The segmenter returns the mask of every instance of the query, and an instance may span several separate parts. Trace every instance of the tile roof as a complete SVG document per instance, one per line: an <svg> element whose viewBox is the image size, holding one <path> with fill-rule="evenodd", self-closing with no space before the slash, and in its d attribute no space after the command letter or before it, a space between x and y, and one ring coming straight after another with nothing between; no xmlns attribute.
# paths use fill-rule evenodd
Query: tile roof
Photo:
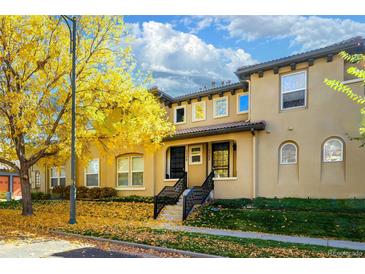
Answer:
<svg viewBox="0 0 365 274"><path fill-rule="evenodd" d="M266 125L264 121L253 122L247 121L236 121L234 122L224 123L205 126L197 127L193 127L181 129L176 130L175 135L168 137L164 140L172 140L190 138L196 137L213 135L226 133L243 131L260 130L264 130Z"/></svg>
<svg viewBox="0 0 365 274"><path fill-rule="evenodd" d="M175 103L188 100L191 99L195 99L201 97L217 94L228 91L243 88L241 89L247 90L248 86L247 82L237 82L235 83L230 84L214 87L215 88L206 89L196 92L190 93L175 97L172 97L165 92L161 90L156 87L151 88L150 91L152 92L156 92L159 97L169 102L170 103Z"/></svg>
<svg viewBox="0 0 365 274"><path fill-rule="evenodd" d="M329 55L329 54L333 55L337 54L341 51L349 51L364 52L365 50L364 43L365 45L365 40L362 36L358 36L328 46L297 54L265 62L247 66L244 66L237 69L236 74L241 80L253 73L258 73L256 72L263 71L272 69L275 67L281 67L290 65L292 63L306 62L309 59L315 59L324 57Z"/></svg>

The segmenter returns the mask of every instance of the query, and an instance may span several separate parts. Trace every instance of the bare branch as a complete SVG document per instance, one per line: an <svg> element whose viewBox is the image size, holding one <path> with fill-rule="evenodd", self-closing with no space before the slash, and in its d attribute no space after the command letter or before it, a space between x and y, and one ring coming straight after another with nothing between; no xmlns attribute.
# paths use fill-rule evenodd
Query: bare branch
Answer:
<svg viewBox="0 0 365 274"><path fill-rule="evenodd" d="M8 160L1 158L0 159L0 163L4 164L10 167L19 172L20 170L18 166L14 163Z"/></svg>

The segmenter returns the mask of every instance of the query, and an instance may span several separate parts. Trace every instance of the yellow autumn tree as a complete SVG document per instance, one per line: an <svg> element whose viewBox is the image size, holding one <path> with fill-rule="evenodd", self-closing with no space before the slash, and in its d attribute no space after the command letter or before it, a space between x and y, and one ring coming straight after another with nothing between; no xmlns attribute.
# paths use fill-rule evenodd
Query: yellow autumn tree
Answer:
<svg viewBox="0 0 365 274"><path fill-rule="evenodd" d="M22 215L32 215L31 190L29 171L31 167L40 162L61 162L70 157L71 129L71 88L70 84L71 58L69 51L69 32L61 18L56 16L0 16L0 60L1 64L0 81L0 163L7 165L20 174L23 206ZM145 87L149 77L143 77L136 71L127 33L122 17L96 16L83 16L77 18L76 106L76 151L79 158L84 157L88 146L92 143L111 149L119 146L138 145L154 148L160 144L161 140L172 132L173 126L167 121L165 111L153 95Z"/></svg>
<svg viewBox="0 0 365 274"><path fill-rule="evenodd" d="M334 79L329 79L325 78L324 83L332 89L336 91L340 92L344 94L353 102L361 107L360 114L362 118L361 123L359 130L360 136L358 137L351 137L351 139L357 140L361 142L361 146L364 147L365 145L365 97L361 95L354 92L350 86L343 83L342 81ZM347 73L352 76L354 76L365 84L365 54L350 54L344 51L339 53L339 56L346 62L354 65L347 68Z"/></svg>

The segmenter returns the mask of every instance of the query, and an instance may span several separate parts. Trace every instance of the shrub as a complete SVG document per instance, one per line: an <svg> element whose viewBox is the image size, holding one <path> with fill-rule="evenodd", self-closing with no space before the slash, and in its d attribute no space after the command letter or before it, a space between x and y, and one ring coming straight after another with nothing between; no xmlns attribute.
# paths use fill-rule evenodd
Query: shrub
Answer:
<svg viewBox="0 0 365 274"><path fill-rule="evenodd" d="M89 197L88 192L89 192L89 188L88 188L84 186L81 186L77 188L77 198L84 199Z"/></svg>
<svg viewBox="0 0 365 274"><path fill-rule="evenodd" d="M52 195L57 197L60 198L64 198L65 196L65 187L63 186L58 185L58 186L53 187L52 191Z"/></svg>
<svg viewBox="0 0 365 274"><path fill-rule="evenodd" d="M49 193L39 192L35 192L31 193L32 200L46 200L50 199L51 195Z"/></svg>
<svg viewBox="0 0 365 274"><path fill-rule="evenodd" d="M63 198L68 199L69 199L70 195L70 191L71 187L70 185L66 185L68 186L64 187L64 194Z"/></svg>
<svg viewBox="0 0 365 274"><path fill-rule="evenodd" d="M142 196L130 195L132 196L119 197L115 197L107 200L109 200L115 202L137 202L148 203L152 203L154 202L154 198L150 196Z"/></svg>
<svg viewBox="0 0 365 274"><path fill-rule="evenodd" d="M103 187L102 189L101 187L100 194L100 198L109 198L117 196L117 192L114 188L108 187Z"/></svg>
<svg viewBox="0 0 365 274"><path fill-rule="evenodd" d="M102 188L96 187L92 188L90 188L88 192L88 198L91 199L100 199L101 189Z"/></svg>

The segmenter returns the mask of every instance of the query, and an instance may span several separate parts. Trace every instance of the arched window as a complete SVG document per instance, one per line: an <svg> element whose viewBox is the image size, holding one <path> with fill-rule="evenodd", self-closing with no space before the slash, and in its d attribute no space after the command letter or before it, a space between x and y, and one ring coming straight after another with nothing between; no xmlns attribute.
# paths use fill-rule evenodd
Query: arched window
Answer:
<svg viewBox="0 0 365 274"><path fill-rule="evenodd" d="M296 164L297 162L297 146L295 143L289 142L283 143L280 149L280 164Z"/></svg>
<svg viewBox="0 0 365 274"><path fill-rule="evenodd" d="M323 162L339 162L343 161L343 149L344 145L342 140L338 138L331 138L327 140L326 140L323 146Z"/></svg>

